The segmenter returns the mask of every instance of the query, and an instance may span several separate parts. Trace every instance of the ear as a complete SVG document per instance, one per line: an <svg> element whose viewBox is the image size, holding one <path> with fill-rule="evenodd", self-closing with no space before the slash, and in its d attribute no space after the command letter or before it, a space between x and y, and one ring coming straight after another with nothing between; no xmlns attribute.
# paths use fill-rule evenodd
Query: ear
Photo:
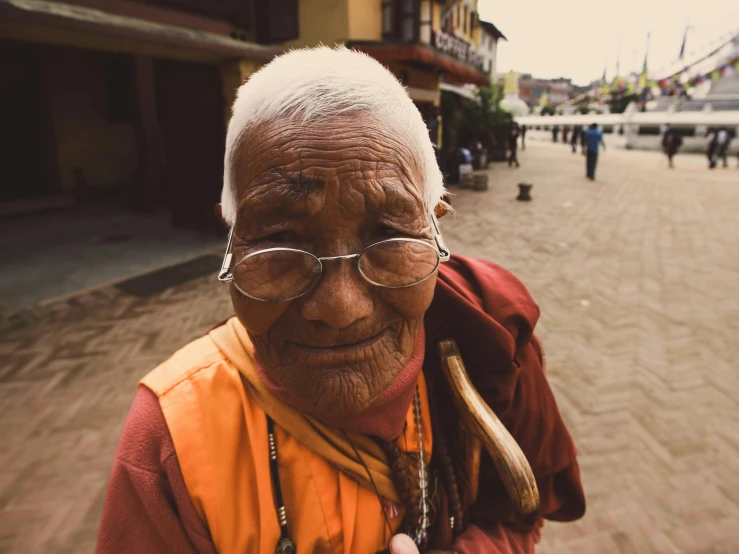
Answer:
<svg viewBox="0 0 739 554"><path fill-rule="evenodd" d="M215 205L214 210L215 214L224 227L226 231L230 231L230 227L223 217L222 212L222 207L221 203L219 203Z"/></svg>
<svg viewBox="0 0 739 554"><path fill-rule="evenodd" d="M450 210L451 204L452 206L451 196L449 193L445 193L442 197L440 201L435 208L434 212L437 218L440 218L446 215Z"/></svg>

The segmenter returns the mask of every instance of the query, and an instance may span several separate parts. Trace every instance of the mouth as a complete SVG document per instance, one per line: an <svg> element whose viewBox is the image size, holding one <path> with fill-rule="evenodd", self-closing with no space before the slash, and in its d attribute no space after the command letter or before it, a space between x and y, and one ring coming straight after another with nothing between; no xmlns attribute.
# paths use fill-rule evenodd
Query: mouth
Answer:
<svg viewBox="0 0 739 554"><path fill-rule="evenodd" d="M296 342L292 342L295 346L307 353L320 354L342 354L367 349L384 338L390 332L389 327L374 335L361 340L349 343L339 344L328 346L323 346L307 344L303 344Z"/></svg>

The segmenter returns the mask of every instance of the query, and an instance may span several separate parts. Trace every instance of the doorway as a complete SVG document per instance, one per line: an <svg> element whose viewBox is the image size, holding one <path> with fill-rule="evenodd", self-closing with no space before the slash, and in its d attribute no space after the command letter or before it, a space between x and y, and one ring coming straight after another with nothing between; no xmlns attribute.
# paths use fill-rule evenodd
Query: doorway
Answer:
<svg viewBox="0 0 739 554"><path fill-rule="evenodd" d="M164 165L163 169L165 190L171 204L173 225L202 231L225 232L215 213L215 206L220 201L225 143L224 99L222 83L218 66L212 65L166 61L158 61L156 67L158 113L162 135Z"/></svg>

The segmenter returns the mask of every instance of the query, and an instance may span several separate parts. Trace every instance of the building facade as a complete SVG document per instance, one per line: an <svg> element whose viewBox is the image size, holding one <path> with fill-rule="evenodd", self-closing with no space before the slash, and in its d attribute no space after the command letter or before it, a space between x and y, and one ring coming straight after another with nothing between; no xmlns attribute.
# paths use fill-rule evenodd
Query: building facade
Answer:
<svg viewBox="0 0 739 554"><path fill-rule="evenodd" d="M385 65L402 82L427 123L431 140L441 147L440 87L443 80L451 83L485 85L489 82L485 69L484 58L479 49L481 33L476 0L441 1L436 0L299 0L299 35L297 39L284 42L285 47L344 44L351 48L367 53Z"/></svg>
<svg viewBox="0 0 739 554"><path fill-rule="evenodd" d="M562 79L554 79L549 81L550 85L549 100L554 107L564 103L572 97L572 84L570 79L560 78Z"/></svg>
<svg viewBox="0 0 739 554"><path fill-rule="evenodd" d="M59 2L33 0L0 0L0 132L3 146L0 150L0 217L109 199L145 211L169 211L175 224L199 229L219 229L213 208L220 196L226 122L235 91L247 76L282 50L271 45L297 37L298 22L297 1L213 0L70 0Z"/></svg>
<svg viewBox="0 0 739 554"><path fill-rule="evenodd" d="M529 74L523 74L518 81L519 87L519 95L521 99L525 101L530 108L538 106L545 94L548 102L551 106L556 106L565 102L572 96L573 87L570 79L558 78L560 79L538 79L534 78Z"/></svg>
<svg viewBox="0 0 739 554"><path fill-rule="evenodd" d="M0 133L4 142L0 152L0 217L109 200L143 211L168 212L176 225L202 229L221 230L213 209L220 196L225 130L236 89L248 76L286 48L324 44L344 44L373 56L388 67L404 85L426 121L432 141L441 147L440 89L442 82L453 85L487 85L492 70L489 46L477 12L476 0L0 0Z"/></svg>
<svg viewBox="0 0 739 554"><path fill-rule="evenodd" d="M497 57L497 49L499 40L507 40L503 34L493 23L485 21L480 22L482 32L480 42L480 50L484 58L483 67L485 72L489 75L491 82L497 81L497 69L496 65Z"/></svg>

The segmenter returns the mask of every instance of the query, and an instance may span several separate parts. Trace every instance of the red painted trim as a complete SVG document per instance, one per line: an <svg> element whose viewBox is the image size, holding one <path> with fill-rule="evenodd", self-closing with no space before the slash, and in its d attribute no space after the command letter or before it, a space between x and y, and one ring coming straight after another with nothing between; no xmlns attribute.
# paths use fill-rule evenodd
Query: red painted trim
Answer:
<svg viewBox="0 0 739 554"><path fill-rule="evenodd" d="M416 61L442 71L446 80L461 84L474 84L480 86L487 86L490 82L488 76L429 47L416 44L350 43L346 46L366 53L382 63L401 62L409 62Z"/></svg>

